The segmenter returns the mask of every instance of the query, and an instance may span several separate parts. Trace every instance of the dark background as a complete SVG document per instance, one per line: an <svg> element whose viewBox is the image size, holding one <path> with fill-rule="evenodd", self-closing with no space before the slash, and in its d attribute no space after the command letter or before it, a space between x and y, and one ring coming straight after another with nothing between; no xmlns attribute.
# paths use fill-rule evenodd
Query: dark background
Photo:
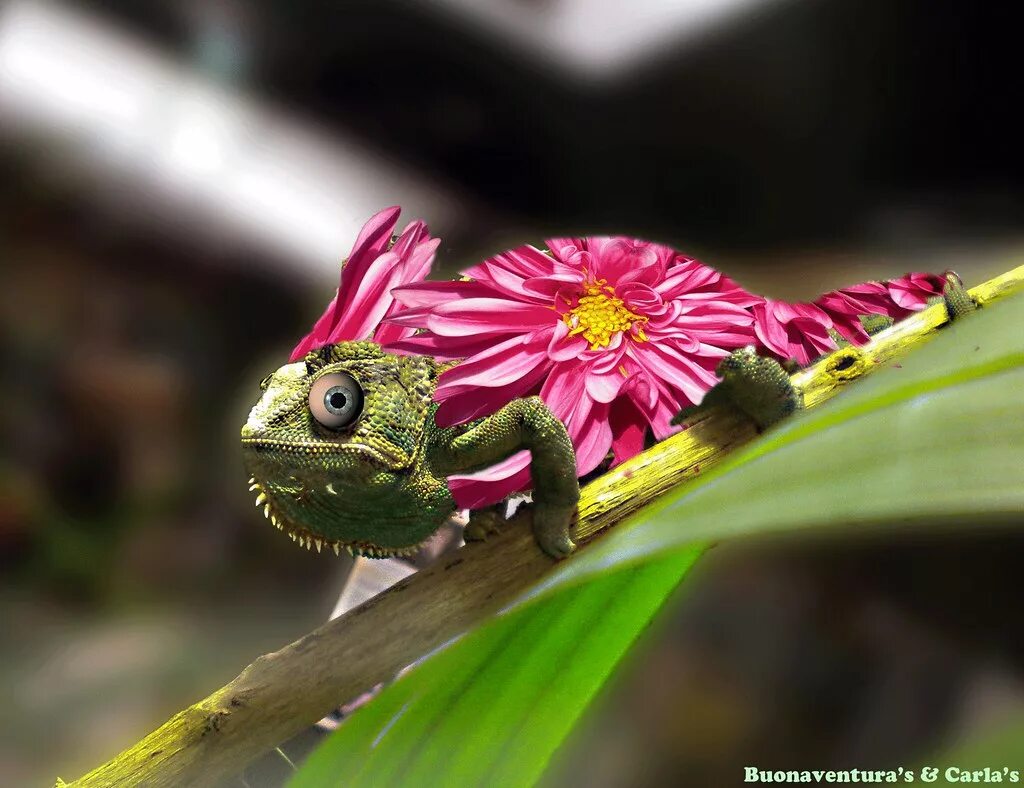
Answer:
<svg viewBox="0 0 1024 788"><path fill-rule="evenodd" d="M670 242L763 292L795 299L863 279L955 267L970 286L1016 264L1021 244L1024 171L1019 153L1020 15L996 3L852 2L639 3L631 12L592 0L519 0L387 2L123 2L0 4L0 613L0 674L7 708L0 718L0 784L38 786L78 776L234 675L253 658L306 632L327 617L345 581L346 563L293 549L252 510L238 459L237 432L264 373L277 366L326 303L357 227L379 207L399 203L444 238L435 271L447 275L509 245L565 234L620 232ZM705 561L554 765L550 785L738 784L743 768L882 768L906 766L1023 704L1018 536L962 531L946 536L744 545L718 549ZM269 756L245 773L249 785L280 785L289 767ZM639 34L621 15L648 14L659 21ZM298 760L314 733L288 750Z"/></svg>

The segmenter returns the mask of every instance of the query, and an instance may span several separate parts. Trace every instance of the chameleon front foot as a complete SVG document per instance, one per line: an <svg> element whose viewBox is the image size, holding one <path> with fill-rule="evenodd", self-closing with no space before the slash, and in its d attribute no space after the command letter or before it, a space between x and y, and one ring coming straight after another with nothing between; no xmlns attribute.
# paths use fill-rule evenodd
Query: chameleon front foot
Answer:
<svg viewBox="0 0 1024 788"><path fill-rule="evenodd" d="M574 551L575 545L569 534L575 512L576 506L562 506L535 504L533 511L533 532L537 543L546 554L557 559L566 557Z"/></svg>
<svg viewBox="0 0 1024 788"><path fill-rule="evenodd" d="M568 555L574 548L569 531L579 498L576 463L572 442L563 423L552 413L537 395L510 402L493 415L480 419L463 432L442 432L440 440L430 448L429 461L435 470L444 475L477 470L500 461L523 449L531 452L530 471L533 486L533 528L537 543L545 553L557 558ZM485 521L480 521L480 528L486 529Z"/></svg>
<svg viewBox="0 0 1024 788"><path fill-rule="evenodd" d="M802 407L802 395L792 384L785 368L777 360L757 355L753 346L748 346L737 350L721 361L716 372L722 380L705 395L700 407L719 405L732 406L748 416L762 431ZM679 423L693 412L693 407L682 411L673 419L673 423Z"/></svg>
<svg viewBox="0 0 1024 788"><path fill-rule="evenodd" d="M540 504L533 507L533 532L536 541L543 551L553 558L562 558L568 555L576 548L569 535L569 531L575 511L575 506L558 506ZM491 536L501 532L501 527L505 520L504 514L505 504L499 505L471 512L469 521L463 530L463 537L466 542L485 541Z"/></svg>

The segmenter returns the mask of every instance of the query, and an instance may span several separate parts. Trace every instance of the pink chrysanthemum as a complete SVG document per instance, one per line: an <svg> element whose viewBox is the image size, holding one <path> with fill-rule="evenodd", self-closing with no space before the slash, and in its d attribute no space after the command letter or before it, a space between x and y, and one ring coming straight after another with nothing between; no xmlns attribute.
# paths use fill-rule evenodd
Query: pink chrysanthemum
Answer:
<svg viewBox="0 0 1024 788"><path fill-rule="evenodd" d="M898 321L927 306L927 299L942 293L944 281L941 276L925 273L910 273L900 278L883 282L868 282L826 293L814 302L832 319L835 330L853 344L863 344L870 338L859 320L859 315L885 315Z"/></svg>
<svg viewBox="0 0 1024 788"><path fill-rule="evenodd" d="M787 303L766 298L753 306L754 330L761 346L782 362L793 358L803 366L823 354L835 349L837 345L828 332L833 326L833 320L817 305L802 303Z"/></svg>
<svg viewBox="0 0 1024 788"><path fill-rule="evenodd" d="M400 207L391 207L378 212L362 228L343 268L339 287L336 295L309 334L298 343L290 355L289 361L301 359L312 349L341 341L370 339L383 344L401 339L412 334L413 330L382 321L399 308L391 294L393 288L423 280L428 273L440 240L431 237L425 223L419 220L411 222L395 241L391 243L400 212Z"/></svg>
<svg viewBox="0 0 1024 788"><path fill-rule="evenodd" d="M612 451L617 462L640 452L648 426L659 440L673 431L670 420L682 407L697 403L717 381L713 369L730 350L754 342L752 306L761 301L718 272L667 247L623 237L549 239L550 254L526 245L491 258L467 271L468 281L430 282L399 288L394 297L408 308L389 319L397 326L421 329L422 333L391 343L390 349L464 361L439 377L437 423L444 427L489 414L518 397L538 394L565 424L574 443L580 476L592 470ZM449 480L457 504L475 509L529 486L528 453L522 452L484 472Z"/></svg>
<svg viewBox="0 0 1024 788"><path fill-rule="evenodd" d="M565 238L548 240L549 254L528 245L497 255L470 269L462 282L425 282L439 241L431 237L423 221L414 221L393 241L399 208L381 210L364 225L346 262L338 292L323 315L290 354L294 362L316 347L342 341L371 339L393 351L421 353L462 363L442 374L436 393L438 425L448 426L493 413L515 398L538 393L566 426L573 441L580 476L596 468L611 450L617 463L641 451L648 428L659 441L673 431L670 420L681 408L697 403L717 381L713 369L730 350L752 343L778 357L807 363L834 347L829 328L858 344L868 340L858 315L880 314L899 319L927 305L927 299L942 292L943 278L930 274L911 274L885 283L871 282L827 293L813 304L788 304L752 295L718 272L663 245L622 237ZM450 478L452 492L459 506L476 509L529 487L528 452L521 452L479 474Z"/></svg>

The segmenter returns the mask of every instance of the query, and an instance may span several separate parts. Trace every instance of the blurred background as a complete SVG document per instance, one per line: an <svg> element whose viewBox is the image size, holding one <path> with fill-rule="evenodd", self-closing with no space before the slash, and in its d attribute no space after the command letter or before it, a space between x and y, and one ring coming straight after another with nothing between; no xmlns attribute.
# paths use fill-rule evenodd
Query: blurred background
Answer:
<svg viewBox="0 0 1024 788"><path fill-rule="evenodd" d="M253 0L116 0L0 3L0 266L0 785L31 786L77 777L233 676L252 659L314 628L331 614L350 564L293 548L252 509L237 451L237 432L265 374L280 364L334 292L339 264L363 221L384 205L399 204L444 238L435 271L445 276L501 249L554 234L627 233L675 244L762 292L796 300L863 279L955 267L969 286L1018 264L1024 242L1024 162L1019 154L1019 23L1010 4L832 0L372 0L353 2ZM1022 602L1019 536L957 535L739 545L713 551L553 765L549 785L738 784L742 768L883 768L906 765L1024 705L1024 644L1012 613ZM281 786L291 767L272 753L243 775L250 786ZM284 748L297 761L319 735L313 731Z"/></svg>

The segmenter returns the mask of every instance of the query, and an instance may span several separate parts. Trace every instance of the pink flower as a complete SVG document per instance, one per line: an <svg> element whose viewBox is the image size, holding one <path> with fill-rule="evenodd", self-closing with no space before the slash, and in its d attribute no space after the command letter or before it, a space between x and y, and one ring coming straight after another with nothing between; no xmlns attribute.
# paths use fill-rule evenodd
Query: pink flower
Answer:
<svg viewBox="0 0 1024 788"><path fill-rule="evenodd" d="M915 273L886 283L871 282L827 293L813 304L788 304L750 294L726 276L666 246L624 237L557 238L548 240L549 253L526 245L495 256L467 271L468 278L452 282L424 282L439 243L420 220L411 223L392 241L400 209L396 207L380 211L364 225L344 266L340 286L328 309L290 354L293 362L314 348L341 341L371 339L395 352L419 353L462 363L441 374L436 392L438 426L450 426L491 414L515 398L538 394L566 426L576 449L578 475L595 469L611 452L616 464L642 450L648 428L659 441L675 430L669 421L681 408L698 403L717 380L714 370L731 349L754 343L780 358L806 363L835 347L829 328L860 344L868 338L857 316L878 313L899 319L925 306L928 298L942 291L942 277ZM458 506L477 509L530 486L528 452L524 451L482 472L448 479Z"/></svg>
<svg viewBox="0 0 1024 788"><path fill-rule="evenodd" d="M763 347L780 360L796 359L803 366L821 355L835 349L836 344L828 332L833 326L833 320L820 308L812 304L800 303L791 304L766 298L753 306L755 334Z"/></svg>
<svg viewBox="0 0 1024 788"><path fill-rule="evenodd" d="M943 277L926 273L910 273L903 277L885 282L869 282L833 291L822 296L813 303L819 307L832 319L835 330L853 344L862 344L868 341L869 336L859 321L859 315L885 315L899 320L927 306L927 298L942 293Z"/></svg>
<svg viewBox="0 0 1024 788"><path fill-rule="evenodd" d="M869 340L869 336L859 320L859 315L876 314L888 314L891 307L891 299L884 284L877 282L868 282L826 293L813 303L822 309L832 320L834 329L849 341L855 344L862 344Z"/></svg>
<svg viewBox="0 0 1024 788"><path fill-rule="evenodd" d="M891 315L894 319L899 320L928 306L928 299L942 294L945 283L944 277L929 273L910 273L901 278L890 280L886 283L889 294L895 304L902 312L893 311Z"/></svg>
<svg viewBox="0 0 1024 788"><path fill-rule="evenodd" d="M391 294L392 288L422 281L429 271L439 240L431 237L425 224L419 220L411 222L392 245L392 238L400 212L400 207L391 207L378 212L363 226L343 267L340 284L336 295L309 334L298 343L290 355L289 361L301 360L311 349L342 341L372 339L381 344L398 340L411 335L413 330L382 321L399 309Z"/></svg>
<svg viewBox="0 0 1024 788"><path fill-rule="evenodd" d="M754 342L752 306L760 301L727 277L667 247L623 237L549 239L550 254L526 245L492 257L466 272L470 281L426 282L399 288L394 297L409 309L389 319L395 325L423 331L390 344L389 349L464 361L441 375L436 393L438 426L450 426L492 413L515 398L538 394L566 426L575 446L579 476L596 468L611 450L617 463L641 451L648 426L659 440L674 431L669 421L681 408L698 402L717 381L714 367L730 350ZM448 480L458 506L476 509L530 486L527 451L485 471Z"/></svg>

